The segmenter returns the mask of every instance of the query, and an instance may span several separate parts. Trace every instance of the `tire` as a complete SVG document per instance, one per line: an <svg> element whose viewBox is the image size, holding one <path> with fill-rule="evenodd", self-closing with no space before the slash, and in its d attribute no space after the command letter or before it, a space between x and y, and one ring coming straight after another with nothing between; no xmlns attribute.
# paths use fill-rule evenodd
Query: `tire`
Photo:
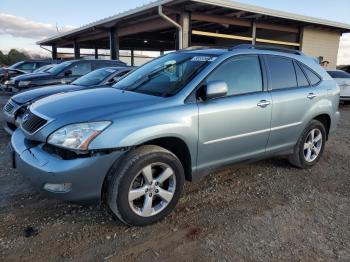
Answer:
<svg viewBox="0 0 350 262"><path fill-rule="evenodd" d="M177 157L169 151L159 146L147 145L135 149L131 151L111 168L109 175L109 181L107 187L107 204L112 212L119 220L128 225L133 226L143 226L152 224L162 219L166 216L173 210L182 194L185 178L183 166ZM142 195L133 200L138 194ZM167 176L170 177L163 181Z"/></svg>
<svg viewBox="0 0 350 262"><path fill-rule="evenodd" d="M307 127L303 132L296 145L295 145L293 154L289 158L289 162L294 166L303 169L309 168L315 165L319 160L324 152L326 139L326 131L324 125L320 121L316 120L312 120ZM314 141L312 141L312 131L314 131ZM321 134L321 140L317 140ZM318 142L321 141L321 144Z"/></svg>

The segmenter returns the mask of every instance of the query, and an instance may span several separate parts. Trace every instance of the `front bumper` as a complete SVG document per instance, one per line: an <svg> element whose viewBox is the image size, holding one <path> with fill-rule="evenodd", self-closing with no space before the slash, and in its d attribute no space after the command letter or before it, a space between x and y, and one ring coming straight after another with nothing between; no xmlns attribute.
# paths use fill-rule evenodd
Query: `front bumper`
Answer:
<svg viewBox="0 0 350 262"><path fill-rule="evenodd" d="M51 197L66 201L81 201L100 200L104 180L113 163L125 153L117 151L108 154L104 154L83 158L79 158L72 160L63 160L55 156L48 153L42 149L42 144L38 145L34 145L26 139L22 131L18 128L14 133L11 139L11 144L13 151L14 165L23 176L27 178L36 189ZM62 193L58 192L49 192L43 189L45 184L71 184L71 188L69 192Z"/></svg>

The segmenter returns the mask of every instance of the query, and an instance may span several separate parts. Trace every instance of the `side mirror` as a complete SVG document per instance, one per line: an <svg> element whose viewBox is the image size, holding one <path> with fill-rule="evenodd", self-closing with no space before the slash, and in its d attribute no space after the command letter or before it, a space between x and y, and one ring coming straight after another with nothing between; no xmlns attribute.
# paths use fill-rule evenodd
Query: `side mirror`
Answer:
<svg viewBox="0 0 350 262"><path fill-rule="evenodd" d="M228 86L226 82L224 81L211 81L207 83L207 84L205 92L205 99L211 99L215 98L222 97L226 96L228 92Z"/></svg>
<svg viewBox="0 0 350 262"><path fill-rule="evenodd" d="M67 70L66 72L65 70L64 76L67 77L71 75L72 75L72 71L71 70Z"/></svg>

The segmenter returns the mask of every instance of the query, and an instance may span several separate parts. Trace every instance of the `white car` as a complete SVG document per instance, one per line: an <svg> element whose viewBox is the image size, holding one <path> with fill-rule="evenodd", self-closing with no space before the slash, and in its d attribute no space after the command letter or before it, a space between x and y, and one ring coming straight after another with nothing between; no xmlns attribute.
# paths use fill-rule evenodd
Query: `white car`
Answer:
<svg viewBox="0 0 350 262"><path fill-rule="evenodd" d="M350 74L344 71L340 70L336 70L332 71L328 71L328 72L333 79L337 82L340 87L340 99L344 101L350 101Z"/></svg>

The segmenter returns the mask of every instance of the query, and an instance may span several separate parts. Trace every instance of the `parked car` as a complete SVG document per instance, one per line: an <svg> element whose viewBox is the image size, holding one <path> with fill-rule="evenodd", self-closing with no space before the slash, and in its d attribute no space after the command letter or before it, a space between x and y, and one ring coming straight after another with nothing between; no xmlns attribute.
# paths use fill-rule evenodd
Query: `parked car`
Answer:
<svg viewBox="0 0 350 262"><path fill-rule="evenodd" d="M350 74L344 71L340 70L335 70L331 71L328 71L328 72L333 79L337 82L340 88L340 100L346 101L350 101Z"/></svg>
<svg viewBox="0 0 350 262"><path fill-rule="evenodd" d="M22 91L26 89L43 86L60 84L63 83L68 84L72 82L78 78L97 69L106 67L117 66L121 67L127 65L123 62L114 60L73 60L71 61L64 62L52 68L46 72L28 74L16 77L10 80L7 86L10 89L14 92Z"/></svg>
<svg viewBox="0 0 350 262"><path fill-rule="evenodd" d="M81 201L96 199L106 202L110 209L120 220L129 225L143 226L160 220L173 210L182 193L185 180L194 181L223 166L243 161L268 157L277 154L288 154L291 163L300 168L310 168L320 160L330 133L335 129L339 118L339 89L334 80L313 60L296 51L275 51L251 47L222 50L188 50L168 54L148 63L129 74L112 87L86 90L51 96L35 102L23 116L21 128L15 131L11 139L14 166L41 191L55 198L72 201Z"/></svg>
<svg viewBox="0 0 350 262"><path fill-rule="evenodd" d="M132 67L110 67L106 68L98 69L90 73L79 78L68 85L58 85L35 88L18 94L10 98L4 107L5 123L4 130L11 135L19 127L23 114L32 103L43 98L54 94L63 93L86 89L113 85L123 76L135 68Z"/></svg>
<svg viewBox="0 0 350 262"><path fill-rule="evenodd" d="M12 65L8 67L8 69L17 69L27 73L30 73L43 66L51 64L56 64L60 62L59 60L51 60L47 59L49 60L31 60L21 61ZM6 69L6 68L2 68L2 69Z"/></svg>
<svg viewBox="0 0 350 262"><path fill-rule="evenodd" d="M26 74L26 72L17 69L13 69L8 68L0 70L0 84L4 89L6 86L6 85L11 78L21 75Z"/></svg>

